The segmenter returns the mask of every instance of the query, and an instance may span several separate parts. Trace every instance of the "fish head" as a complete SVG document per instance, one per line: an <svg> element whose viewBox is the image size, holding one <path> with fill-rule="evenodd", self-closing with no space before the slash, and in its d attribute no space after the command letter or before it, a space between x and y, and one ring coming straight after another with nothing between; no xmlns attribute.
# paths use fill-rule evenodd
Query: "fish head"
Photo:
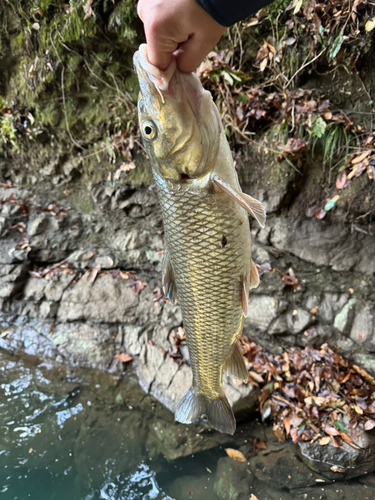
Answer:
<svg viewBox="0 0 375 500"><path fill-rule="evenodd" d="M199 179L204 177L214 169L219 148L220 134L222 128L220 116L209 92L203 89L201 82L195 74L186 74L179 71L174 60L166 72L161 71L149 63L147 59L147 46L143 44L134 56L134 64L140 87L138 102L138 111L139 123L144 145L155 169L161 177L172 182L180 183L190 179Z"/></svg>

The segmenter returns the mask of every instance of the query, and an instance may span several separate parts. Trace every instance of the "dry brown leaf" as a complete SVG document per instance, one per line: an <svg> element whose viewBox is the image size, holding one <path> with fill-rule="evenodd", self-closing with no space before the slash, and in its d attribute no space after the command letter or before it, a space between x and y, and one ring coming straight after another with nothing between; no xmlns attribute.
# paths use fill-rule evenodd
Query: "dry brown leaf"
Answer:
<svg viewBox="0 0 375 500"><path fill-rule="evenodd" d="M247 460L243 453L238 450L237 450L230 448L226 448L225 451L229 457L237 461L242 462L246 462Z"/></svg>
<svg viewBox="0 0 375 500"><path fill-rule="evenodd" d="M339 432L337 428L328 424L327 424L324 429L325 433L331 436L338 436L339 434Z"/></svg>
<svg viewBox="0 0 375 500"><path fill-rule="evenodd" d="M371 32L375 27L375 17L370 20L367 21L365 27L365 31L367 32Z"/></svg>
<svg viewBox="0 0 375 500"><path fill-rule="evenodd" d="M328 436L324 436L323 438L319 439L319 445L323 446L327 445L330 441L330 437Z"/></svg>
<svg viewBox="0 0 375 500"><path fill-rule="evenodd" d="M340 434L341 439L353 448L358 450L362 449L362 448L355 444L352 439L348 435L343 432L339 431L339 436Z"/></svg>
<svg viewBox="0 0 375 500"><path fill-rule="evenodd" d="M364 414L363 413L363 409L356 405L353 405L353 407L356 413L360 415Z"/></svg>
<svg viewBox="0 0 375 500"><path fill-rule="evenodd" d="M249 371L249 374L252 379L257 382L262 383L264 382L264 380L262 376L257 373L253 371Z"/></svg>
<svg viewBox="0 0 375 500"><path fill-rule="evenodd" d="M366 151L352 160L351 163L354 165L359 163L363 161L371 152L371 150L368 150Z"/></svg>
<svg viewBox="0 0 375 500"><path fill-rule="evenodd" d="M347 180L347 176L345 171L341 172L340 172L336 180L336 188L339 190L343 189L345 185Z"/></svg>
<svg viewBox="0 0 375 500"><path fill-rule="evenodd" d="M101 269L101 265L99 264L93 268L87 279L88 282L93 283L95 280L97 276L97 275Z"/></svg>
<svg viewBox="0 0 375 500"><path fill-rule="evenodd" d="M345 469L335 465L333 466L331 466L330 470L334 472L340 473L344 473L345 471Z"/></svg>
<svg viewBox="0 0 375 500"><path fill-rule="evenodd" d="M115 355L115 358L119 360L120 362L124 362L125 363L131 361L133 358L129 355L125 353L123 353Z"/></svg>
<svg viewBox="0 0 375 500"><path fill-rule="evenodd" d="M363 369L356 365L353 365L353 369L364 379L369 383L375 386L375 379L370 375Z"/></svg>
<svg viewBox="0 0 375 500"><path fill-rule="evenodd" d="M275 425L273 427L274 436L275 435L279 441L280 442L285 442L285 435L283 430L281 426Z"/></svg>
<svg viewBox="0 0 375 500"><path fill-rule="evenodd" d="M373 420L369 420L365 423L364 427L366 431L372 430L375 426L375 421Z"/></svg>
<svg viewBox="0 0 375 500"><path fill-rule="evenodd" d="M249 499L250 500L260 500L253 494L252 493Z"/></svg>

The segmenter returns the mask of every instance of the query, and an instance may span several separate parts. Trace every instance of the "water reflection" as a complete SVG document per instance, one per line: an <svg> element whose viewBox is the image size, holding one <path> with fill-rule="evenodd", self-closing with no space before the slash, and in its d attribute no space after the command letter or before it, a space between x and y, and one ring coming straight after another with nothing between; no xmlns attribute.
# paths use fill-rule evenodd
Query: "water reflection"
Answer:
<svg viewBox="0 0 375 500"><path fill-rule="evenodd" d="M244 500L255 497L261 500L333 500L375 499L375 475L347 483L327 483L300 462L288 443L281 444L276 441L270 428L255 422L240 425L234 437L210 431L202 425L186 426L174 423L173 416L152 398L144 394L134 379L127 376L120 380L105 374L67 372L61 366L48 371L42 366L14 358L0 351L0 494L2 500L217 500L221 499ZM250 458L247 463L235 462L226 456L224 448L229 446L245 451ZM266 442L267 448L263 454L250 454L254 436Z"/></svg>

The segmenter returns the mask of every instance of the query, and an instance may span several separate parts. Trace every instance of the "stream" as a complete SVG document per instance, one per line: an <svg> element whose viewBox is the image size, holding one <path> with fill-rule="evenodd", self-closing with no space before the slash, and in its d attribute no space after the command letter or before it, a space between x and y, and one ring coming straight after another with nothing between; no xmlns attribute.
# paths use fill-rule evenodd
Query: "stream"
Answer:
<svg viewBox="0 0 375 500"><path fill-rule="evenodd" d="M301 469L308 484L303 488L300 483L282 487L283 477L275 477L272 483L266 480L267 466L258 473L259 464L237 462L227 457L224 447L238 448L249 447L253 437L259 437L266 443L268 450L264 456L271 464L277 453L283 452L272 434L272 429L258 422L240 423L234 437L212 432L203 425L185 426L174 423L172 414L153 398L144 394L130 370L121 377L92 371L73 370L61 365L48 366L29 356L18 357L0 350L0 491L2 500L97 500L147 500L156 499L175 500L194 499L215 500L219 499L252 500L326 499L366 500L374 497L375 490L370 486L373 479L369 476L366 484L355 480L346 483L318 484L312 473ZM291 461L289 473L293 474L300 465ZM293 455L285 448L287 457Z"/></svg>

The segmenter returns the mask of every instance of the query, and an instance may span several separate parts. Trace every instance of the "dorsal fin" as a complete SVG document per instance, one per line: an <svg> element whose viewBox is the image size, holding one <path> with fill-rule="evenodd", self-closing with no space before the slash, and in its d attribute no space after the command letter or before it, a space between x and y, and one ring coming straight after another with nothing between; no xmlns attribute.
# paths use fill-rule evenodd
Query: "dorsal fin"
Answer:
<svg viewBox="0 0 375 500"><path fill-rule="evenodd" d="M227 194L235 201L241 206L251 215L256 219L262 228L265 226L266 216L266 212L264 207L262 203L254 198L248 195L233 188L219 177L216 173L211 178L213 182L219 189Z"/></svg>

